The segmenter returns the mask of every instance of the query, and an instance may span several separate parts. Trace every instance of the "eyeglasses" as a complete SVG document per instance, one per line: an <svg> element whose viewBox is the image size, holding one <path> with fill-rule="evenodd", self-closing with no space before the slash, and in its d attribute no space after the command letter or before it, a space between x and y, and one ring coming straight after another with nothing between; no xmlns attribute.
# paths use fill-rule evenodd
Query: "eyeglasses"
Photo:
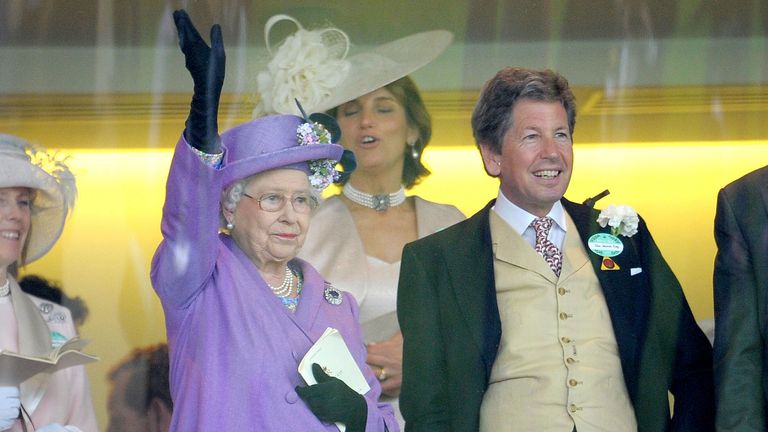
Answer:
<svg viewBox="0 0 768 432"><path fill-rule="evenodd" d="M257 198L245 193L243 195L258 202L260 208L265 211L270 212L277 212L283 209L286 203L289 199L295 212L304 214L309 213L316 209L319 203L315 197L307 193L298 193L288 196L280 193L272 192L268 192L261 195Z"/></svg>

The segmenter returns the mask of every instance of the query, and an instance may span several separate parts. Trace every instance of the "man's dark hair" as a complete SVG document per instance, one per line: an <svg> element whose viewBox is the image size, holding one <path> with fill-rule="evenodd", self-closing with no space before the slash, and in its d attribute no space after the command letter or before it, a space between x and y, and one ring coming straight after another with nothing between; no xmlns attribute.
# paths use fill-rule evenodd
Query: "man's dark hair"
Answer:
<svg viewBox="0 0 768 432"><path fill-rule="evenodd" d="M551 70L536 70L508 67L501 70L485 84L472 115L472 122L473 134L478 146L487 146L496 153L500 153L504 138L507 132L512 126L513 119L512 112L516 103L522 100L530 100L546 102L558 102L562 104L567 114L570 134L574 132L576 112L575 99L569 87L568 81L562 76Z"/></svg>
<svg viewBox="0 0 768 432"><path fill-rule="evenodd" d="M109 372L108 377L110 381L114 381L119 373L128 372L130 376L125 391L124 399L131 408L141 413L145 413L149 410L151 402L156 398L165 404L170 412L172 412L173 404L170 393L168 348L166 344L159 344L143 348L135 348L126 359L117 365Z"/></svg>

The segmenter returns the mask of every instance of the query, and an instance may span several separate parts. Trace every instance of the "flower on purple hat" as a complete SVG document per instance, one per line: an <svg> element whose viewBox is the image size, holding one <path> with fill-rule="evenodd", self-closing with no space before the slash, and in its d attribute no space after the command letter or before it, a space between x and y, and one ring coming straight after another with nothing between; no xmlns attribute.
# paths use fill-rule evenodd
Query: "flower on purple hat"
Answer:
<svg viewBox="0 0 768 432"><path fill-rule="evenodd" d="M309 178L310 183L313 188L319 191L323 190L334 182L339 180L339 174L335 168L336 161L326 159L310 160L308 164L311 174ZM300 146L313 145L332 144L332 136L322 124L309 120L297 127L297 138Z"/></svg>

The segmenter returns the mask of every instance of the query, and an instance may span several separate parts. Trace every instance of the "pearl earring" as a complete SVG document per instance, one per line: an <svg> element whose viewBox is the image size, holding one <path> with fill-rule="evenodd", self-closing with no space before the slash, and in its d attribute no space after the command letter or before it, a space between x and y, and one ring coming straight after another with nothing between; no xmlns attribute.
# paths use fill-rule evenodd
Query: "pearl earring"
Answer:
<svg viewBox="0 0 768 432"><path fill-rule="evenodd" d="M418 160L419 156L419 152L414 143L410 145L411 149L411 156L414 160Z"/></svg>
<svg viewBox="0 0 768 432"><path fill-rule="evenodd" d="M234 228L234 224L231 222L227 222L226 227L226 229L231 231Z"/></svg>

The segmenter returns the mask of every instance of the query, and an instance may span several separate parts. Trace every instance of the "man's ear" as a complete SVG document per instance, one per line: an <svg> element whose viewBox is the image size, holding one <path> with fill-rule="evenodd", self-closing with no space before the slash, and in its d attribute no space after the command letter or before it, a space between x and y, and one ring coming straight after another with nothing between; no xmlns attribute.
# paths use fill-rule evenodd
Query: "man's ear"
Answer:
<svg viewBox="0 0 768 432"><path fill-rule="evenodd" d="M485 144L479 144L479 146L485 169L488 175L494 177L498 177L501 172L501 154L496 152L489 145Z"/></svg>
<svg viewBox="0 0 768 432"><path fill-rule="evenodd" d="M171 409L159 398L155 397L151 401L147 414L149 432L166 432L169 430L171 421L172 413Z"/></svg>

